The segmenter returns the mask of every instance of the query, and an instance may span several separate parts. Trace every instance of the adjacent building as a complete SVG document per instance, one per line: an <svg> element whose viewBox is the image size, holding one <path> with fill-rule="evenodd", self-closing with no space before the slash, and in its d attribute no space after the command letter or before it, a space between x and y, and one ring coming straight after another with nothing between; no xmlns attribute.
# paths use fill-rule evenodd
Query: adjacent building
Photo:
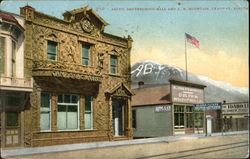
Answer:
<svg viewBox="0 0 250 159"><path fill-rule="evenodd" d="M28 99L29 95L33 89L33 81L31 76L26 76L24 68L24 50L25 32L24 25L25 21L24 17L19 15L13 14L8 12L0 11L0 119L1 141L1 147L18 146L24 143L24 117L25 103Z"/></svg>
<svg viewBox="0 0 250 159"><path fill-rule="evenodd" d="M132 93L130 90L131 81L130 76L130 52L132 44L132 40L130 36L124 38L103 32L108 23L99 16L95 11L88 7L81 8L70 11L66 11L63 15L64 19L60 19L37 11L29 5L21 8L20 14L25 18L25 30L16 23L16 29L20 32L20 36L25 37L24 65L23 72L28 79L33 79L33 86L27 91L33 91L26 98L22 112L22 118L13 117L21 123L20 131L14 131L18 134L20 141L16 146L22 146L29 147L76 143L100 141L125 140L132 138L131 109L131 99Z"/></svg>
<svg viewBox="0 0 250 159"><path fill-rule="evenodd" d="M223 118L249 118L249 102L238 102L226 103L226 102L222 104L222 114Z"/></svg>
<svg viewBox="0 0 250 159"><path fill-rule="evenodd" d="M204 133L204 111L200 110L195 110L195 104L199 104L204 103L204 89L206 86L199 84L173 79L169 79L170 84L161 86L149 87L143 87L143 82L139 82L139 88L132 90L136 95L132 97L133 117L134 138L149 137L153 137L174 135L183 134Z"/></svg>

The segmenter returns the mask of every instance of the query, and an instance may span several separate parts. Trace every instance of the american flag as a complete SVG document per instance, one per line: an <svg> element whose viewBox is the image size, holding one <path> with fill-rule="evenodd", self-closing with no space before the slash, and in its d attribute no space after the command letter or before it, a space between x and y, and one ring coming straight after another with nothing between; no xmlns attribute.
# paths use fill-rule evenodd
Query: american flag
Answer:
<svg viewBox="0 0 250 159"><path fill-rule="evenodd" d="M198 48L199 48L199 41L194 37L186 33L185 34L187 41L188 42L194 45Z"/></svg>

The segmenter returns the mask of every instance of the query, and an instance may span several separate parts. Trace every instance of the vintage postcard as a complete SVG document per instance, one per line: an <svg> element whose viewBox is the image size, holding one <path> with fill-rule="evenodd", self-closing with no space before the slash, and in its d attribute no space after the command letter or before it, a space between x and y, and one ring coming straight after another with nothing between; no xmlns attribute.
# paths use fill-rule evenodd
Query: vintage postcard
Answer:
<svg viewBox="0 0 250 159"><path fill-rule="evenodd" d="M0 123L1 146L0 158L61 158L92 159L103 158L107 159L168 158L245 158L249 156L249 4L247 0L219 0L215 1L207 0L139 0L135 1L125 0L74 0L70 1L28 0L2 0L0 4Z"/></svg>

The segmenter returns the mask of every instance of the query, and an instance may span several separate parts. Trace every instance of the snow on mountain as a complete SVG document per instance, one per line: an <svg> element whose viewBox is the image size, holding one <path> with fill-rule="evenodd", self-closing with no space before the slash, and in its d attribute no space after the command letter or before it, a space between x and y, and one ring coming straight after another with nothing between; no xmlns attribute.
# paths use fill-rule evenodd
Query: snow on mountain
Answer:
<svg viewBox="0 0 250 159"><path fill-rule="evenodd" d="M132 66L132 72L131 70L132 78L132 88L136 88L139 81L143 81L144 82L146 87L152 87L150 86L169 84L169 79L172 78L181 80L185 80L186 76L186 72L182 69L174 66L165 65L161 64L151 61L146 61L142 62L139 62ZM225 100L228 102L235 102L248 101L248 95L249 97L248 91L248 87L237 87L233 86L229 83L222 81L217 81L205 76L201 75L197 75L192 73L188 73L188 80L191 82L199 83L207 86L205 89L205 102L223 102L221 101Z"/></svg>
<svg viewBox="0 0 250 159"><path fill-rule="evenodd" d="M234 92L236 91L240 93L247 94L248 92L248 87L238 87L234 86L229 83L222 81L217 81L210 78L206 76L198 75L197 75L200 79L207 83L209 83L215 86L223 89L229 91Z"/></svg>

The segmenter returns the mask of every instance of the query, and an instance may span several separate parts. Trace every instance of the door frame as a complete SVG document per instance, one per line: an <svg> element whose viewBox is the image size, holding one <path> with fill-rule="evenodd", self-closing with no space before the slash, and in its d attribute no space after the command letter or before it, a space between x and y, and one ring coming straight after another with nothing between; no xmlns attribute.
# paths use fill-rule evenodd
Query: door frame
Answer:
<svg viewBox="0 0 250 159"><path fill-rule="evenodd" d="M4 139L5 147L16 147L21 146L21 128L22 130L21 123L21 111L8 111L6 112L5 113L5 129L4 131L5 135ZM19 125L15 126L9 126L7 125L8 119L8 113L17 113L17 124ZM18 143L16 144L7 144L7 137L11 136L12 138L12 143L14 139L14 136L12 135L17 135L18 137ZM8 130L10 134L6 134L8 133ZM17 130L17 134L16 132Z"/></svg>
<svg viewBox="0 0 250 159"><path fill-rule="evenodd" d="M114 137L123 137L127 136L127 134L126 130L128 125L128 120L127 122L128 116L128 99L124 98L114 97L111 98L112 104L112 121L113 131L114 129L113 133ZM113 112L114 107L113 102L115 100L117 100L119 104L118 108L119 107L121 107L120 103L122 102L123 104L121 110L122 111L121 114L122 122L121 120L122 126L121 131L118 125L118 135L116 135L116 131L114 117L113 115L114 111ZM119 121L118 121L119 123L121 122ZM121 136L120 134L121 132Z"/></svg>

